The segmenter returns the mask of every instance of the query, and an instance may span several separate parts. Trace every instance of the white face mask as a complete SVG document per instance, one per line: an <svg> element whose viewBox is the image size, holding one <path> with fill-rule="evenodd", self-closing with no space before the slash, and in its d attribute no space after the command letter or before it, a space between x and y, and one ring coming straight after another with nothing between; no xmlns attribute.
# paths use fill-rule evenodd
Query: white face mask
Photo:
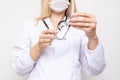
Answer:
<svg viewBox="0 0 120 80"><path fill-rule="evenodd" d="M70 4L68 0L52 0L50 3L50 7L53 11L57 12L61 12L67 9L69 5Z"/></svg>

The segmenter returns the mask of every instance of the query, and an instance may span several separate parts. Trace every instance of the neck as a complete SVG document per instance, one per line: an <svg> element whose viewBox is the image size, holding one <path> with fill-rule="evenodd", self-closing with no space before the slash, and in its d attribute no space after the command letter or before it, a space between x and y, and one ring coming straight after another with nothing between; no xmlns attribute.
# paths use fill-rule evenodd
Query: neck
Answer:
<svg viewBox="0 0 120 80"><path fill-rule="evenodd" d="M52 12L50 16L51 22L56 22L57 23L64 19L65 13L65 11L60 13L54 12Z"/></svg>

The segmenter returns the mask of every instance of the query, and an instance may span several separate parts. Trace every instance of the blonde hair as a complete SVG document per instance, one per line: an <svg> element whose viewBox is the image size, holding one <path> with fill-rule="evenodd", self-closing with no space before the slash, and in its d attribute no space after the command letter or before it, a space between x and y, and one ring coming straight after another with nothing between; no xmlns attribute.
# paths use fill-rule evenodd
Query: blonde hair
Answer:
<svg viewBox="0 0 120 80"><path fill-rule="evenodd" d="M41 0L41 7L42 11L41 9L41 14L37 19L36 17L37 23L40 19L44 19L50 16L51 12L51 10L48 3L49 3L49 0ZM66 15L70 17L73 13L77 11L76 8L75 0L70 0L70 5L67 10Z"/></svg>

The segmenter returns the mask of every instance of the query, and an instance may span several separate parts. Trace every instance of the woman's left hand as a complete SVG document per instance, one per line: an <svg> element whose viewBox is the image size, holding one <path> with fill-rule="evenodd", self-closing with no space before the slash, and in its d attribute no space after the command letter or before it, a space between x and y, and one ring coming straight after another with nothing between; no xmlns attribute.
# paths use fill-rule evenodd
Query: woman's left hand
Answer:
<svg viewBox="0 0 120 80"><path fill-rule="evenodd" d="M70 25L74 27L82 30L85 31L86 35L88 38L88 39L92 39L92 38L96 37L96 26L97 22L95 16L92 15L88 13L82 12L78 13L74 13L71 18L70 23Z"/></svg>

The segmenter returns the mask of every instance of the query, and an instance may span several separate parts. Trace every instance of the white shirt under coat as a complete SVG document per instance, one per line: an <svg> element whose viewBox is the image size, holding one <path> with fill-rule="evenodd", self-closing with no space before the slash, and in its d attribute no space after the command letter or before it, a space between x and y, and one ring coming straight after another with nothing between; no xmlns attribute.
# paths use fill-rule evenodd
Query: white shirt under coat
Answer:
<svg viewBox="0 0 120 80"><path fill-rule="evenodd" d="M32 59L30 56L30 49L39 41L39 37L42 31L47 29L43 22L40 20L36 26L36 22L35 24L34 20L28 20L30 21L26 22L25 26L20 35L20 36L13 49L13 62L12 66L15 72L16 72L20 75L28 75L28 80L82 80L82 75L81 70L84 69L87 73L89 75L97 75L102 72L106 64L105 61L103 46L100 44L100 40L98 46L93 50L88 50L87 45L88 40L84 32L84 31L76 29L72 27L71 26L66 36L66 40L56 40L58 39L53 40L52 44L46 48L42 54L36 62L32 60ZM53 28L49 18L44 19L49 26L50 30L51 29Z"/></svg>

